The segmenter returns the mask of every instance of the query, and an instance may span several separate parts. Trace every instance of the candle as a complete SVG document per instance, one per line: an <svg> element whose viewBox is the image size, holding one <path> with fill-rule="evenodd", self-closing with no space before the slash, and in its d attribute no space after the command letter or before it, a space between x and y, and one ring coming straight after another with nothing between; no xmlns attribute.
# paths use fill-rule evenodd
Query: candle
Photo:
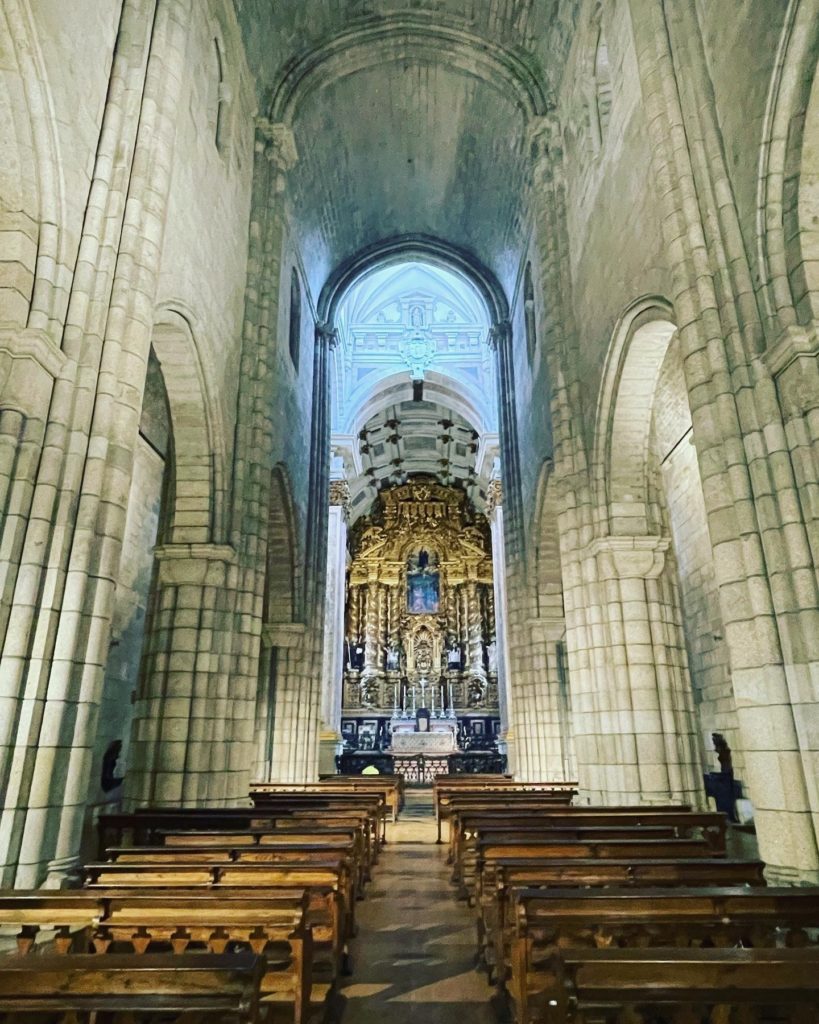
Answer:
<svg viewBox="0 0 819 1024"><path fill-rule="evenodd" d="M431 713L434 718L435 710L434 688L434 686L431 689Z"/></svg>

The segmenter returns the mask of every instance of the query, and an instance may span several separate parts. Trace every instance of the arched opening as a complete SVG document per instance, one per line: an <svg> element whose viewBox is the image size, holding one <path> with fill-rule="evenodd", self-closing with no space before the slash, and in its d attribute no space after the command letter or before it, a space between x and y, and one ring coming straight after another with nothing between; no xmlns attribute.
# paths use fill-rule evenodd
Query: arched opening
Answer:
<svg viewBox="0 0 819 1024"><path fill-rule="evenodd" d="M524 310L527 350L530 366L534 363L537 347L536 313L534 288L532 274L531 262L527 261L524 278Z"/></svg>
<svg viewBox="0 0 819 1024"><path fill-rule="evenodd" d="M328 576L347 575L343 633L329 632L326 641L339 650L336 658L325 657L324 692L341 697L323 702L338 719L324 724L333 731L355 771L362 767L355 758L388 758L392 766L416 755L413 744L433 745L442 759L468 751L498 764L498 742L502 728L495 578L505 567L494 562L494 542L488 518L490 478L499 472L496 360L489 344L492 314L482 287L439 252L416 254L397 248L332 279L323 297L338 337L331 369L333 485L343 497L344 530L331 529ZM418 741L418 714L423 711L427 737ZM327 623L336 622L335 608L328 602ZM338 588L329 587L328 599L338 601Z"/></svg>
<svg viewBox="0 0 819 1024"><path fill-rule="evenodd" d="M262 781L282 778L281 771L290 761L287 748L295 739L285 730L277 729L277 722L286 716L289 721L293 712L292 701L299 698L286 685L296 668L304 628L301 620L302 567L299 559L292 494L284 466L276 466L271 473L267 544L267 563L264 590L262 640L259 662L259 683L256 693L256 778Z"/></svg>
<svg viewBox="0 0 819 1024"><path fill-rule="evenodd" d="M594 471L598 497L600 548L621 584L624 594L642 594L647 608L632 600L629 610L636 621L611 625L618 637L625 630L623 679L628 700L645 702L632 691L635 685L648 686L640 665L640 643L653 660L651 700L664 710L660 716L640 714L645 727L637 740L655 761L662 761L669 793L678 785L695 787L696 799L703 799L698 766L704 750L712 749L711 732L722 732L732 742L736 735L736 719L703 495L678 336L671 307L662 300L649 298L635 304L620 321L607 361L599 407ZM598 694L598 707L603 707L607 696Z"/></svg>
<svg viewBox="0 0 819 1024"><path fill-rule="evenodd" d="M299 369L301 337L301 308L302 304L301 287L297 271L294 267L291 272L288 332L288 340L289 352L292 364L297 373Z"/></svg>
<svg viewBox="0 0 819 1024"><path fill-rule="evenodd" d="M518 699L514 705L514 727L516 739L516 776L534 781L544 778L574 780L576 771L572 734L572 714L566 653L566 632L559 530L559 505L551 460L546 460L540 474L534 523L534 557L531 574L532 610L527 641L515 669Z"/></svg>

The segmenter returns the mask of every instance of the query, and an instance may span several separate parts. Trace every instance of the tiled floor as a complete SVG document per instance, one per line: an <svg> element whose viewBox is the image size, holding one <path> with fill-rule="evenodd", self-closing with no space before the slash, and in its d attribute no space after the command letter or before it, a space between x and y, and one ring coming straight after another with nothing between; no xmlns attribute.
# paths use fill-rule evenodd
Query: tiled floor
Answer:
<svg viewBox="0 0 819 1024"><path fill-rule="evenodd" d="M341 1024L407 1024L412 1021L427 1024L497 1024L489 1002L492 992L485 975L475 970L475 930L472 912L455 900L444 861L446 846L435 846L435 826L429 792L408 792L407 805L398 822L390 827L387 846L378 864L365 901L357 907L359 934L352 946L353 974L342 987Z"/></svg>

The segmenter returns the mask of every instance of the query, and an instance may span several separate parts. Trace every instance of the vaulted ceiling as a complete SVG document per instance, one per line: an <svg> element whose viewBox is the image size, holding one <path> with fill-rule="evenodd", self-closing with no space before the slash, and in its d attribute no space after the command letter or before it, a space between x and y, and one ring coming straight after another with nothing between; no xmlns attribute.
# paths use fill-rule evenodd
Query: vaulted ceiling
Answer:
<svg viewBox="0 0 819 1024"><path fill-rule="evenodd" d="M334 268L365 247L402 234L427 234L468 251L493 270L509 295L514 287L526 228L520 208L527 178L526 133L529 122L547 111L549 88L544 69L557 60L572 27L558 20L559 0L302 0L235 0L260 98L260 111L292 127L300 159L290 176L291 211L311 291L316 296Z"/></svg>

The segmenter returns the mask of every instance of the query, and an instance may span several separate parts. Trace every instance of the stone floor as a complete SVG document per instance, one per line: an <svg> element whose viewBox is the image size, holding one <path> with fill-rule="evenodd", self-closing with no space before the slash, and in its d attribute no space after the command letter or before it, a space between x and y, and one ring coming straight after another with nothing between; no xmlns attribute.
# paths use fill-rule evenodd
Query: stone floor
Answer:
<svg viewBox="0 0 819 1024"><path fill-rule="evenodd" d="M364 902L357 907L359 933L352 946L353 972L341 989L341 1024L410 1024L453 1024L463 1022L465 1009L471 1024L497 1024L489 1002L492 992L485 975L475 970L475 928L471 911L455 900L444 861L446 846L435 846L435 826L430 792L410 791L400 820L389 828L387 843Z"/></svg>

